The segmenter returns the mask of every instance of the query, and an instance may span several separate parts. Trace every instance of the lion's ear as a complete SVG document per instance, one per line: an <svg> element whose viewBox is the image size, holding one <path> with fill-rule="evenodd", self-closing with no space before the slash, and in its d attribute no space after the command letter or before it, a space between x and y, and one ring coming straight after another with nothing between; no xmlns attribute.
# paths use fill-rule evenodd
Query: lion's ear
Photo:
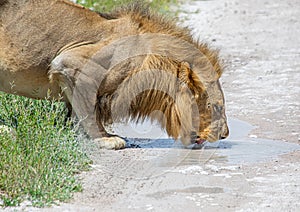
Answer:
<svg viewBox="0 0 300 212"><path fill-rule="evenodd" d="M189 63L184 61L182 62L181 63L181 67L187 68L189 71L191 68L191 67Z"/></svg>
<svg viewBox="0 0 300 212"><path fill-rule="evenodd" d="M178 66L178 74L177 74L179 78L180 81L185 83L188 84L189 84L189 77L190 71L190 67L189 63L185 62L180 62L180 64Z"/></svg>

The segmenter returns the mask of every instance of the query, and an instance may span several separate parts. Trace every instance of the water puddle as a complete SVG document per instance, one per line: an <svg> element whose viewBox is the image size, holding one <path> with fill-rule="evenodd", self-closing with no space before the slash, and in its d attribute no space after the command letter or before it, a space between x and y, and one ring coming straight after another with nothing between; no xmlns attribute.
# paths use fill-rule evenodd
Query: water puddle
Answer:
<svg viewBox="0 0 300 212"><path fill-rule="evenodd" d="M229 119L229 126L231 134L228 139L219 142L215 144L213 143L207 145L206 148L217 148L216 154L221 156L225 156L227 162L232 164L247 163L252 163L264 161L274 159L280 155L288 153L296 150L300 150L300 145L281 141L272 140L257 138L253 138L249 137L250 131L255 128L248 123L235 119Z"/></svg>
<svg viewBox="0 0 300 212"><path fill-rule="evenodd" d="M163 157L161 161L168 161L167 164L159 164L168 166L172 165L176 166L181 165L203 164L210 160L231 164L252 163L265 161L274 159L283 154L296 150L300 150L300 145L281 141L277 141L257 138L254 136L249 136L250 131L255 128L253 126L245 122L235 119L229 119L228 123L230 130L230 135L228 139L213 143L207 143L203 149L193 150L184 148L180 142L176 142L168 137L166 133L161 130L158 124L148 122L138 125L130 123L125 125L114 125L114 131L118 134L130 138L128 141L128 147L149 149L150 148L162 153L163 154L157 157ZM169 164L171 160L173 164Z"/></svg>

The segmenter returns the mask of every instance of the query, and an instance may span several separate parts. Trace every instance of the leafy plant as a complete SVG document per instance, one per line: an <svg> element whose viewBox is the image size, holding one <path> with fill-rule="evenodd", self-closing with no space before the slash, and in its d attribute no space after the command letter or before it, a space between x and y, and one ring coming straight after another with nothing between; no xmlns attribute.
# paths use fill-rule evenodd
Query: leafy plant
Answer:
<svg viewBox="0 0 300 212"><path fill-rule="evenodd" d="M7 94L0 94L0 119L2 125L0 129L0 191L0 197L3 201L2 206L13 206L18 204L25 199L29 199L36 206L48 205L58 200L63 201L70 198L73 192L80 191L81 186L76 177L75 174L88 168L89 160L81 148L77 133L71 120L68 120L66 110L63 103L59 102L35 100Z"/></svg>
<svg viewBox="0 0 300 212"><path fill-rule="evenodd" d="M94 10L104 12L108 12L121 5L128 4L132 2L137 2L133 0L78 0L75 2L81 4L84 6L88 8L90 8ZM178 0L149 0L143 2L148 2L151 7L157 11L162 12L160 13L165 13L170 11L170 5L173 4L178 3Z"/></svg>

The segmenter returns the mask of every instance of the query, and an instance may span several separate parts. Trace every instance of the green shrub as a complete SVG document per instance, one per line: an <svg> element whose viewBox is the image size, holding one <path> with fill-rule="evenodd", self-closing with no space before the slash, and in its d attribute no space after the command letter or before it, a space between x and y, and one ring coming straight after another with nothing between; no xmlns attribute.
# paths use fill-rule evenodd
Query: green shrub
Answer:
<svg viewBox="0 0 300 212"><path fill-rule="evenodd" d="M67 121L66 110L63 104L59 102L35 100L7 94L0 94L0 124L2 124L0 131L0 197L3 201L2 206L8 206L17 205L26 198L30 200L34 205L39 206L48 205L58 200L62 201L70 198L73 192L80 191L82 187L74 175L80 171L88 168L89 161L87 157L81 150L77 133L71 121Z"/></svg>
<svg viewBox="0 0 300 212"><path fill-rule="evenodd" d="M106 12L108 12L117 7L121 5L127 4L131 2L137 2L133 0L77 0L76 2L83 5L84 6L93 9L97 11ZM169 7L171 3L177 3L177 0L150 0L146 1L146 0L143 2L148 2L152 8L159 12L164 13L169 12Z"/></svg>

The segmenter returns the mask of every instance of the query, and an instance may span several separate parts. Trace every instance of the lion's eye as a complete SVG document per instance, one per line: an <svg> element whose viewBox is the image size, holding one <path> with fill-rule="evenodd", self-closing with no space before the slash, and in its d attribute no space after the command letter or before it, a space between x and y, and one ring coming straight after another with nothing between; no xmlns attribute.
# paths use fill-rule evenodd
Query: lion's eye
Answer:
<svg viewBox="0 0 300 212"><path fill-rule="evenodd" d="M214 111L219 112L221 112L223 109L223 107L219 105L214 105Z"/></svg>

